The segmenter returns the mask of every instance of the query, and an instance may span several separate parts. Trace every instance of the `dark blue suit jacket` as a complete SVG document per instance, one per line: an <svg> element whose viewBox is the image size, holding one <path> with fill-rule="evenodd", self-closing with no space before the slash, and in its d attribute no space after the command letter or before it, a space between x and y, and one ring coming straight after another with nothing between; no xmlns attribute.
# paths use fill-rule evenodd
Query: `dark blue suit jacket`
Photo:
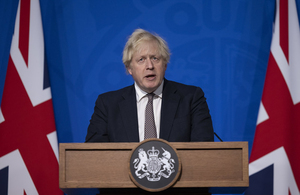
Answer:
<svg viewBox="0 0 300 195"><path fill-rule="evenodd" d="M172 142L206 141L214 141L214 136L211 118L204 94L201 88L182 84L171 81L165 79L164 83L162 101L161 116L160 133L159 138ZM105 93L98 96L88 130L86 137L86 142L139 142L138 122L137 115L136 94L134 85L118 90Z"/></svg>

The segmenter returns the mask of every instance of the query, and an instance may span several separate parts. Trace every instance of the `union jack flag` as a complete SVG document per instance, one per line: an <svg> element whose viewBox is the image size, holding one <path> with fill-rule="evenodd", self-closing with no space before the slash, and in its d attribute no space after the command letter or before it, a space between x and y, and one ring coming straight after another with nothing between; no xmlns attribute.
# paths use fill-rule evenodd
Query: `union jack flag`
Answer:
<svg viewBox="0 0 300 195"><path fill-rule="evenodd" d="M20 0L17 12L15 27L7 70L0 112L0 194L16 195L33 194L63 194L58 185L58 147L54 117L50 87L47 75L48 75L45 61L43 35L39 0Z"/></svg>
<svg viewBox="0 0 300 195"><path fill-rule="evenodd" d="M245 194L250 195L299 195L300 174L300 114L300 35L299 24L295 0L276 0L276 14L270 55L259 112L253 147L250 158L249 170L250 180L250 185Z"/></svg>

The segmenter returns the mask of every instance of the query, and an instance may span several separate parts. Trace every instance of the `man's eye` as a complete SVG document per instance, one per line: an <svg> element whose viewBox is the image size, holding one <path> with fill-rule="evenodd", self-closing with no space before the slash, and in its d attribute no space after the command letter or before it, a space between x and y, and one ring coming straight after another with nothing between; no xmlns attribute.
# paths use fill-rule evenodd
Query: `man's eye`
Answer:
<svg viewBox="0 0 300 195"><path fill-rule="evenodd" d="M143 62L144 60L144 58L141 58L137 61L139 62Z"/></svg>
<svg viewBox="0 0 300 195"><path fill-rule="evenodd" d="M159 60L157 57L152 57L152 60L156 61Z"/></svg>

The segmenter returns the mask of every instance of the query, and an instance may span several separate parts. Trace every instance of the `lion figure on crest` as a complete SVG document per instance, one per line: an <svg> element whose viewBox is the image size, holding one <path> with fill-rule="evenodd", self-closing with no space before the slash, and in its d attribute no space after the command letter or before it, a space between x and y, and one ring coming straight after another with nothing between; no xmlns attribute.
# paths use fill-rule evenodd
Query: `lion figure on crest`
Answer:
<svg viewBox="0 0 300 195"><path fill-rule="evenodd" d="M136 169L135 173L139 178L143 178L145 176L145 172L147 172L146 168L147 166L147 162L148 158L146 153L143 149L139 149L138 157L140 158L136 158L133 163L134 164L134 168ZM140 174L139 171L143 170L144 174Z"/></svg>

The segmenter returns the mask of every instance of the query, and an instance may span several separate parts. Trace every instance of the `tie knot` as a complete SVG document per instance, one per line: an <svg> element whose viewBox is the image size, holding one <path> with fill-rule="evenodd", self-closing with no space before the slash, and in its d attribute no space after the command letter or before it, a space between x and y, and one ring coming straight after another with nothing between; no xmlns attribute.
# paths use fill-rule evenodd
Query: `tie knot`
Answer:
<svg viewBox="0 0 300 195"><path fill-rule="evenodd" d="M155 94L153 93L149 93L147 94L148 100L149 101L151 101L152 103L153 99L153 98Z"/></svg>

